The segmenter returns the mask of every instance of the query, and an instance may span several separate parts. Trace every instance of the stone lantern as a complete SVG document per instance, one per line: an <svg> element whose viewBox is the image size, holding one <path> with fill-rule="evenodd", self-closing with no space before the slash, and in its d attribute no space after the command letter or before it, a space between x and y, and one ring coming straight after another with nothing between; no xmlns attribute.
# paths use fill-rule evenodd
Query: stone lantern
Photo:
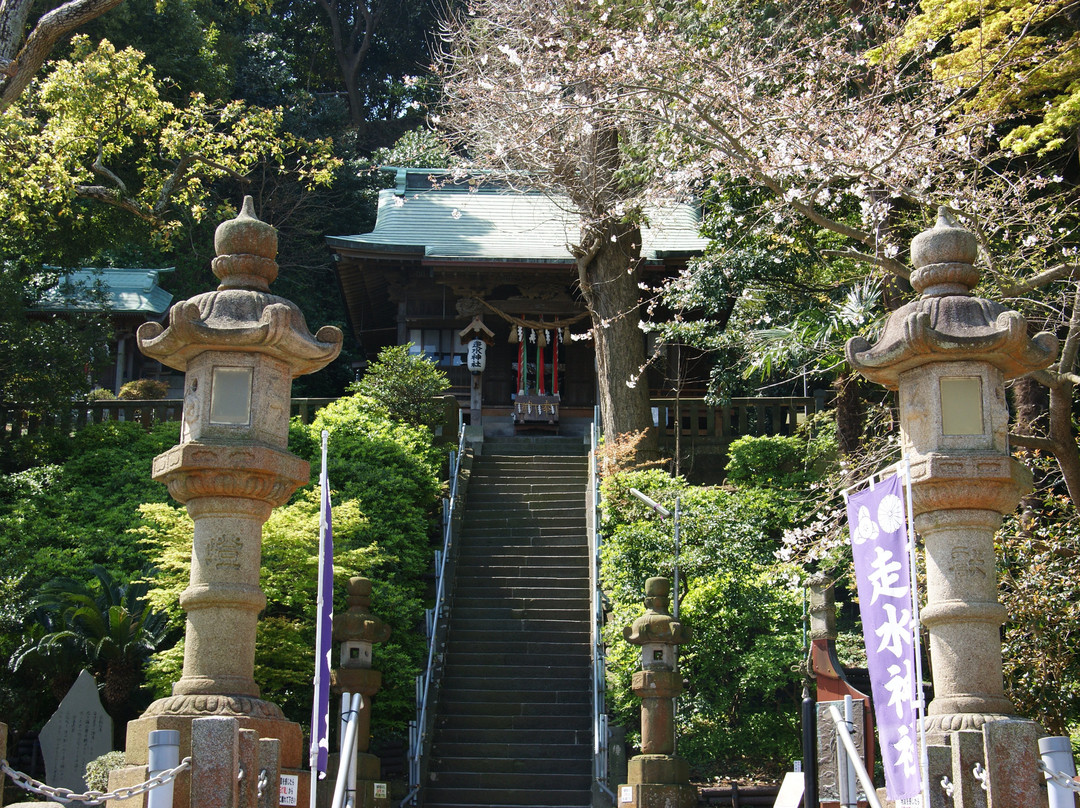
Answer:
<svg viewBox="0 0 1080 808"><path fill-rule="evenodd" d="M268 291L277 274L277 232L254 216L252 197L245 197L241 214L216 228L213 270L221 282L217 289L175 304L167 328L148 322L138 329L138 345L146 355L185 373L184 404L180 444L154 459L152 477L166 484L172 497L186 505L194 523L190 584L179 599L187 614L183 673L169 697L154 702L140 719L129 724L127 750L128 764L145 764L147 732L157 729L180 729L183 749L190 749L190 722L198 716L221 715L237 717L241 726L281 740L282 770L301 768L303 734L299 725L285 720L279 707L260 698L253 676L257 617L267 601L259 586L262 526L272 510L310 479L309 464L287 451L291 379L321 369L338 355L343 340L340 329L325 326L312 336L297 305ZM176 805L186 805L186 783L178 782Z"/></svg>
<svg viewBox="0 0 1080 808"><path fill-rule="evenodd" d="M697 803L697 791L689 782L689 767L685 761L675 756L674 700L682 691L682 677L676 669L675 646L690 641L690 631L674 619L668 611L670 581L666 577L647 579L645 595L646 613L623 631L625 640L642 648L642 669L633 675L632 689L642 700L641 733L641 754L628 761L628 783L619 787L617 805L639 808L689 808Z"/></svg>
<svg viewBox="0 0 1080 808"><path fill-rule="evenodd" d="M953 730L977 730L989 721L1015 713L1003 690L1000 629L1006 614L998 600L993 538L1004 514L1011 512L1031 485L1030 470L1009 455L1004 381L1047 367L1057 354L1058 339L1045 332L1029 338L1027 323L1019 313L971 294L978 280L976 239L942 209L935 227L917 236L911 244L912 286L921 296L891 314L876 345L860 337L847 342L847 358L859 374L898 392L902 446L911 468L914 526L925 544L927 602L920 615L929 632L935 698L928 707L927 734L933 744Z"/></svg>
<svg viewBox="0 0 1080 808"><path fill-rule="evenodd" d="M362 694L363 699L359 709L354 762L349 771L349 780L355 795L353 805L357 808L383 808L390 805L385 783L378 783L381 771L379 758L369 753L370 737L371 697L380 690L382 673L371 668L373 644L384 642L389 638L390 628L384 621L370 612L372 581L361 577L352 577L348 584L348 611L334 617L333 638L341 644L340 666L330 672L333 693L343 696L343 710L350 694ZM342 729L344 734L345 720L343 716Z"/></svg>

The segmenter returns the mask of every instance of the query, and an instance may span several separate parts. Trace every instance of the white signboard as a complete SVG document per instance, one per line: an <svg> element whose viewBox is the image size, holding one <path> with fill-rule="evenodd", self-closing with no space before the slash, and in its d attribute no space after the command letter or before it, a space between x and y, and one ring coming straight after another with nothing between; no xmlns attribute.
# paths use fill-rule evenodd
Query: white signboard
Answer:
<svg viewBox="0 0 1080 808"><path fill-rule="evenodd" d="M280 806L298 806L298 787L299 775L285 774L280 775L279 802Z"/></svg>

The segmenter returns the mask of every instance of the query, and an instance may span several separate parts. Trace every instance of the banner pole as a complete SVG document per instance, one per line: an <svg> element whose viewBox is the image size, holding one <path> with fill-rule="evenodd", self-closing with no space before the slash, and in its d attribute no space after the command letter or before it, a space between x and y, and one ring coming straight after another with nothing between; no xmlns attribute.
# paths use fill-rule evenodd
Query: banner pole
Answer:
<svg viewBox="0 0 1080 808"><path fill-rule="evenodd" d="M909 458L904 454L900 471L904 478L906 514L911 582L912 619L915 656L915 702L919 740L922 787L921 801L923 808L929 808L929 786L928 753L925 728L925 702L923 684L920 611L918 587L916 536L914 526L911 472Z"/></svg>

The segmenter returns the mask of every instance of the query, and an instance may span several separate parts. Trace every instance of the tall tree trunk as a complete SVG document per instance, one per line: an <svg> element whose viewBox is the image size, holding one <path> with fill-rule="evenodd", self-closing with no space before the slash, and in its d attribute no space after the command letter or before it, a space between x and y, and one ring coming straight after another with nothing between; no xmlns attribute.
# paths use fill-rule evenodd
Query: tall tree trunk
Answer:
<svg viewBox="0 0 1080 808"><path fill-rule="evenodd" d="M854 373L848 372L839 377L832 385L836 392L835 403L835 414L837 425L838 448L842 456L854 454L858 449L862 438L864 412L858 377Z"/></svg>
<svg viewBox="0 0 1080 808"><path fill-rule="evenodd" d="M635 452L640 460L654 460L658 455L657 437L652 425L648 383L644 376L645 355L643 334L639 327L639 302L640 228L608 216L600 225L587 225L581 242L589 248L577 260L580 286L591 316L598 374L599 400L604 434L610 438L646 429L646 435Z"/></svg>

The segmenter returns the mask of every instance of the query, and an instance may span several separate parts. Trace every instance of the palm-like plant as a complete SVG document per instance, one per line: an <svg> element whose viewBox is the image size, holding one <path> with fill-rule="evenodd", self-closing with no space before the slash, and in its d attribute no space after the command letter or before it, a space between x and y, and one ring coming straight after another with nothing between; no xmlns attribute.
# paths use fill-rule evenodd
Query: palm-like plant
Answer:
<svg viewBox="0 0 1080 808"><path fill-rule="evenodd" d="M27 638L13 655L9 665L15 671L28 664L47 668L62 681L72 681L82 667L90 670L102 683L102 701L119 728L133 707L133 697L142 681L144 665L148 658L168 637L168 621L165 613L151 610L146 602L148 569L134 582L120 582L104 567L96 566L91 569L95 579L89 584L69 579L57 579L44 585L29 616Z"/></svg>

